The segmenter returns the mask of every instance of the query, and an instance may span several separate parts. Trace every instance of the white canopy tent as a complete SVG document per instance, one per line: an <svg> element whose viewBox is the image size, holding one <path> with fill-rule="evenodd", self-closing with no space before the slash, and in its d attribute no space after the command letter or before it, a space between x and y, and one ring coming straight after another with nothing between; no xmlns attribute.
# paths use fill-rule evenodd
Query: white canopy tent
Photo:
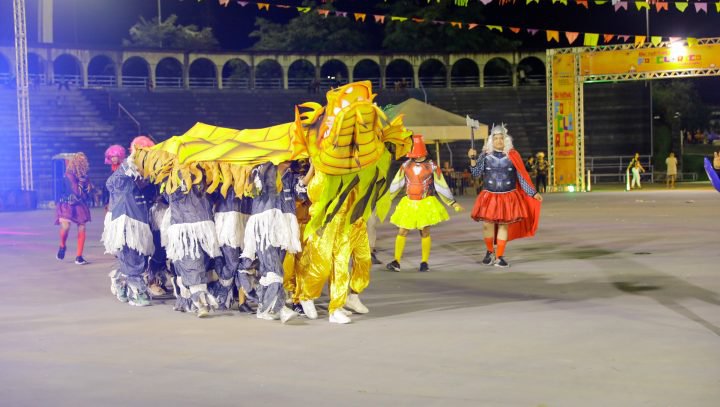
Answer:
<svg viewBox="0 0 720 407"><path fill-rule="evenodd" d="M471 139L471 129L467 125L466 118L420 101L414 98L410 98L386 110L387 116L391 119L401 114L405 115L403 121L406 127L414 133L423 135L426 144L435 143L436 147L436 161L440 166L440 143ZM481 122L474 132L476 143L475 148L479 150L487 137L489 127Z"/></svg>

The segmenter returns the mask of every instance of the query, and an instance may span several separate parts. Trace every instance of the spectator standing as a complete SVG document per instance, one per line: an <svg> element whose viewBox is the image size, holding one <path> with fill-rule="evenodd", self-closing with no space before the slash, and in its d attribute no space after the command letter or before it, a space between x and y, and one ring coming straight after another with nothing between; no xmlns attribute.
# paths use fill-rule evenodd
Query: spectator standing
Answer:
<svg viewBox="0 0 720 407"><path fill-rule="evenodd" d="M675 188L675 184L677 173L677 159L672 151L671 151L665 161L667 169L666 178L666 186L669 190L671 188L673 189Z"/></svg>

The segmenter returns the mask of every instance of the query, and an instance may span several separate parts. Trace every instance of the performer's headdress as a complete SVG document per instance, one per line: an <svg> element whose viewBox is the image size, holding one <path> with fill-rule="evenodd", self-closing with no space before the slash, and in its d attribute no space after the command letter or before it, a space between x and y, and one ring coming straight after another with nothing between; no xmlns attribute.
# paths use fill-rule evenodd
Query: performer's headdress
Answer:
<svg viewBox="0 0 720 407"><path fill-rule="evenodd" d="M411 151L407 155L408 158L415 158L426 157L428 154L422 135L418 134L413 134L412 136L413 142L413 146Z"/></svg>
<svg viewBox="0 0 720 407"><path fill-rule="evenodd" d="M543 157L543 158L545 157L545 153L543 152L539 152L535 155L538 157Z"/></svg>
<svg viewBox="0 0 720 407"><path fill-rule="evenodd" d="M500 134L504 136L504 146L503 153L507 154L513 147L512 137L510 136L506 127L504 123L497 125L493 124L493 125L483 147L483 152L489 154L494 151L492 140L493 136L497 134Z"/></svg>
<svg viewBox="0 0 720 407"><path fill-rule="evenodd" d="M131 152L136 148L146 148L154 146L155 144L149 137L141 135L136 137L132 140L130 148Z"/></svg>
<svg viewBox="0 0 720 407"><path fill-rule="evenodd" d="M126 151L124 147L120 145L114 144L107 148L104 154L105 158L104 163L109 165L112 164L112 157L117 157L120 162L126 158Z"/></svg>

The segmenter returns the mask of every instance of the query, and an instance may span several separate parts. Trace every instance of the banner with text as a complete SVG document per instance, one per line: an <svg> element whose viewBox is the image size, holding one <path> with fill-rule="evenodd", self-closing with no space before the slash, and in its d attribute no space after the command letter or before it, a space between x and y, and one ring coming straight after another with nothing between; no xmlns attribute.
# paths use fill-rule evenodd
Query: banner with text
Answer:
<svg viewBox="0 0 720 407"><path fill-rule="evenodd" d="M554 180L556 186L576 184L576 149L576 129L575 125L576 115L575 109L576 101L575 87L577 78L575 72L574 63L576 54L561 54L553 56L552 67L552 121L554 140Z"/></svg>
<svg viewBox="0 0 720 407"><path fill-rule="evenodd" d="M591 75L620 74L631 72L652 72L673 71L691 69L711 69L720 66L720 44L709 44L686 46L680 43L668 47L658 48L631 49L586 53L581 54L581 71L583 76Z"/></svg>

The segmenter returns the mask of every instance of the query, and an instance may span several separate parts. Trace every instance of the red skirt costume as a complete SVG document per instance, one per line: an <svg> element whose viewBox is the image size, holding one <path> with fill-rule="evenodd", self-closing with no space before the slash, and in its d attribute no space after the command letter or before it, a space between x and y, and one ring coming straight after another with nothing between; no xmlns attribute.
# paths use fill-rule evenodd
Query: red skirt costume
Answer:
<svg viewBox="0 0 720 407"><path fill-rule="evenodd" d="M519 238L533 236L538 226L540 211L540 202L524 193L518 183L515 189L509 192L499 193L484 190L478 195L470 216L476 221L483 221L501 224L509 224L508 231L508 241ZM519 175L523 177L529 185L533 185L532 181L524 166L522 159L515 149L508 151L508 156Z"/></svg>
<svg viewBox="0 0 720 407"><path fill-rule="evenodd" d="M56 204L56 216L55 225L59 225L61 219L67 220L73 223L81 225L91 221L91 217L89 208L86 202L89 190L89 181L86 179L79 180L74 174L68 173L66 176L66 191L64 195Z"/></svg>

